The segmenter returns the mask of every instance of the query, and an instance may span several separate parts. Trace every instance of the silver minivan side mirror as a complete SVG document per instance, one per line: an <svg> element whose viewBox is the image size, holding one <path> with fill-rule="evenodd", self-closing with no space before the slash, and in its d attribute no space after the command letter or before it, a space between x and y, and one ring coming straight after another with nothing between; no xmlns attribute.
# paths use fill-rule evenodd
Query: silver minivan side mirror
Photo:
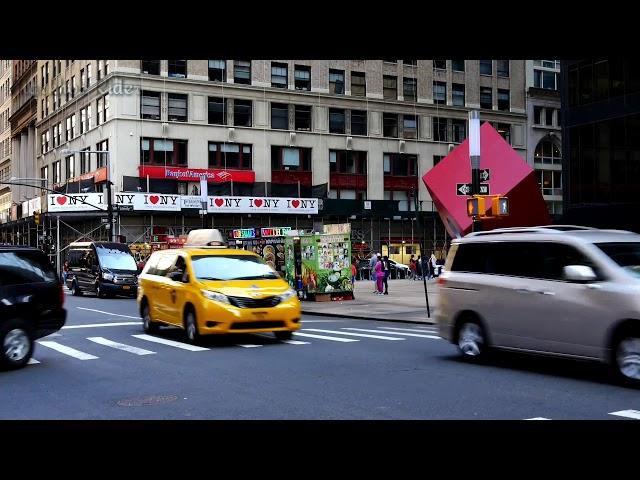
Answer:
<svg viewBox="0 0 640 480"><path fill-rule="evenodd" d="M563 273L564 279L571 281L580 282L586 282L596 280L597 276L592 268L588 266L582 265L568 265L563 268Z"/></svg>

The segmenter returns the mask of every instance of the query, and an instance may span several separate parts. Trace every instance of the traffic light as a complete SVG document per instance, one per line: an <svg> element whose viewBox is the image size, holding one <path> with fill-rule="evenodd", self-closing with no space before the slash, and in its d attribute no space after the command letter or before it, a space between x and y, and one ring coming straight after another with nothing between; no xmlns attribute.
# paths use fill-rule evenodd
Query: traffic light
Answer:
<svg viewBox="0 0 640 480"><path fill-rule="evenodd" d="M467 212L468 216L480 216L484 215L485 211L484 197L475 196L467 199Z"/></svg>
<svg viewBox="0 0 640 480"><path fill-rule="evenodd" d="M509 215L509 203L507 197L499 196L493 196L492 201L491 216L504 216Z"/></svg>
<svg viewBox="0 0 640 480"><path fill-rule="evenodd" d="M39 211L35 211L34 214L34 220L36 225L40 225L41 219L41 215Z"/></svg>

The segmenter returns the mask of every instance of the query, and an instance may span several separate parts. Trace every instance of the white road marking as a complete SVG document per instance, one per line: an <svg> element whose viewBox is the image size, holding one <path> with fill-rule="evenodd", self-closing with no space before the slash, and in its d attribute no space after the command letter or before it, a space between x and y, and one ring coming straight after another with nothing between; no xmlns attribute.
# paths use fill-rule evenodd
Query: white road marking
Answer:
<svg viewBox="0 0 640 480"><path fill-rule="evenodd" d="M378 327L379 329L390 330L407 331L417 333L423 332L425 333L429 332L430 333L436 333L436 330L432 329L426 330L428 329L410 329L406 328L386 327Z"/></svg>
<svg viewBox="0 0 640 480"><path fill-rule="evenodd" d="M360 341L356 339L342 338L332 337L319 335L294 332L293 335L298 336L313 338L321 339L340 342L355 342Z"/></svg>
<svg viewBox="0 0 640 480"><path fill-rule="evenodd" d="M102 337L88 337L87 339L96 343L106 346L138 355L144 355L155 354L156 352L151 351L144 349L112 341Z"/></svg>
<svg viewBox="0 0 640 480"><path fill-rule="evenodd" d="M133 316L118 314L108 312L100 310L81 307L75 307L81 310L91 311L94 312L106 314L111 316L115 316L127 318L140 319L140 317L138 316Z"/></svg>
<svg viewBox="0 0 640 480"><path fill-rule="evenodd" d="M624 411L620 411L608 413L611 415L619 416L629 418L640 420L640 411L636 410L622 410Z"/></svg>
<svg viewBox="0 0 640 480"><path fill-rule="evenodd" d="M254 335L258 336L283 343L285 343L293 345L306 345L311 343L309 342L300 341L292 340L278 340L274 337L268 334L264 333L256 333L252 335Z"/></svg>
<svg viewBox="0 0 640 480"><path fill-rule="evenodd" d="M202 347L187 344L162 338L152 336L144 334L139 335L131 335L134 337L139 339L162 344L171 346L191 351L206 351L210 349Z"/></svg>
<svg viewBox="0 0 640 480"><path fill-rule="evenodd" d="M105 323L93 324L79 325L67 326L61 327L64 329L68 329L91 328L117 326L136 325L140 325L143 323L140 321L136 322L119 322Z"/></svg>
<svg viewBox="0 0 640 480"><path fill-rule="evenodd" d="M320 329L305 329L304 332L308 331L324 333L328 333L354 336L370 338L376 339L387 340L399 341L404 340L403 338L383 336L379 335L375 335L363 334L348 332L336 331Z"/></svg>
<svg viewBox="0 0 640 480"><path fill-rule="evenodd" d="M394 335L398 335L415 337L435 339L441 339L441 337L432 335L426 335L410 333L392 332L385 332L385 333ZM367 329L353 328L346 327L343 329L348 330L363 331L365 332L380 333L380 330L371 330Z"/></svg>
<svg viewBox="0 0 640 480"><path fill-rule="evenodd" d="M235 345L240 347L247 348L252 348L261 347L264 345L256 344L237 344Z"/></svg>
<svg viewBox="0 0 640 480"><path fill-rule="evenodd" d="M33 358L31 358L28 362L29 365L40 364L41 362Z"/></svg>
<svg viewBox="0 0 640 480"><path fill-rule="evenodd" d="M532 418L524 419L525 420L551 420L551 419L543 417L536 417Z"/></svg>
<svg viewBox="0 0 640 480"><path fill-rule="evenodd" d="M39 344L47 347L80 360L85 360L98 359L99 357L91 355L81 351L62 345L57 342L49 341L38 341Z"/></svg>

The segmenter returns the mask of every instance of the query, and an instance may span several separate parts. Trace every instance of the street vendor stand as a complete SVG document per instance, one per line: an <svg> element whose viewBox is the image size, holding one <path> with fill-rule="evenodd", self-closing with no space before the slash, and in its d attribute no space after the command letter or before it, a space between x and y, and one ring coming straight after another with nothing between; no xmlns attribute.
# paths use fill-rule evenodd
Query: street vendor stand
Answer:
<svg viewBox="0 0 640 480"><path fill-rule="evenodd" d="M253 228L235 229L230 232L229 244L233 247L251 251L262 257L268 265L269 265L282 276L284 276L285 266L285 237L291 229L290 227L265 227L261 228Z"/></svg>

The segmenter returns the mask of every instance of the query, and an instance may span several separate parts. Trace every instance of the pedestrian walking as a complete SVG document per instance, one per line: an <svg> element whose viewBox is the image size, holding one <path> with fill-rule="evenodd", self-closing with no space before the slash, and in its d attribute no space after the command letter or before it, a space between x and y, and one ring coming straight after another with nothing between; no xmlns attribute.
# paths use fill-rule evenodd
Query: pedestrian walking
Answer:
<svg viewBox="0 0 640 480"><path fill-rule="evenodd" d="M374 253L373 252L369 262L370 279L375 283L377 280L375 272L375 268L378 261L378 256ZM373 293L374 293L378 292L375 289Z"/></svg>
<svg viewBox="0 0 640 480"><path fill-rule="evenodd" d="M435 278L437 275L437 268L438 266L437 261L437 257L435 256L435 252L432 251L431 256L429 261L432 272L432 276Z"/></svg>
<svg viewBox="0 0 640 480"><path fill-rule="evenodd" d="M384 295L388 295L388 281L390 274L390 265L389 261L388 256L384 256L383 259L383 268L384 276L383 280L384 290Z"/></svg>
<svg viewBox="0 0 640 480"><path fill-rule="evenodd" d="M381 260L378 260L378 261L375 266L376 280L376 294L381 295L383 294L383 283L384 275L383 265Z"/></svg>
<svg viewBox="0 0 640 480"><path fill-rule="evenodd" d="M352 287L352 298L356 299L355 298L354 294L355 288L355 283L357 271L356 262L356 261L355 257L352 261L351 266L351 273L352 279L351 277Z"/></svg>
<svg viewBox="0 0 640 480"><path fill-rule="evenodd" d="M418 255L416 263L416 270L417 278L418 280L422 280L423 271L423 267L420 254Z"/></svg>
<svg viewBox="0 0 640 480"><path fill-rule="evenodd" d="M416 272L416 262L414 256L412 254L409 262L410 278L414 280L415 282Z"/></svg>
<svg viewBox="0 0 640 480"><path fill-rule="evenodd" d="M62 273L64 285L66 286L67 282L68 273L69 267L68 261L65 261L63 265Z"/></svg>

